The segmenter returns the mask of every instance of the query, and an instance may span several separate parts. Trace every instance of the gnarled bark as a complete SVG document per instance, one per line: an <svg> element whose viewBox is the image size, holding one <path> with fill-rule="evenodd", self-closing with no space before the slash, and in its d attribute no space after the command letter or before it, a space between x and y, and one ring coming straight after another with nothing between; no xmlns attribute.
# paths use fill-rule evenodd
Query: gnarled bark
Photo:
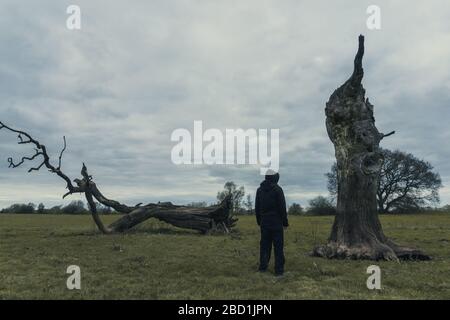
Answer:
<svg viewBox="0 0 450 320"><path fill-rule="evenodd" d="M365 96L365 90L361 83L363 76L362 60L364 53L364 38L361 34L359 38L359 46L354 62L354 70L352 75L344 84L334 91L326 105L326 126L329 137L335 147L335 154L337 161L338 194L337 201L337 212L328 244L314 248L313 255L330 258L379 259L389 260L406 259L415 259L426 260L430 258L418 250L397 246L384 235L377 211L376 193L383 159L379 144L383 138L394 133L382 134L377 130L373 113L374 107Z"/></svg>
<svg viewBox="0 0 450 320"><path fill-rule="evenodd" d="M231 200L230 195L226 198L218 205L207 207L192 207L175 205L169 202L159 203L152 203L145 205L128 206L117 201L109 199L102 194L88 173L87 168L83 162L81 173L81 179L76 179L72 181L67 175L62 172L61 167L63 153L66 149L66 141L63 137L64 145L59 155L58 162L58 166L52 165L45 146L33 138L27 133L7 126L0 122L0 130L5 129L11 132L18 134L19 144L32 144L35 148L35 154L28 157L22 157L20 161L15 163L12 158L8 158L9 166L13 168L19 167L27 161L32 161L40 158L42 162L39 165L28 170L29 172L38 171L45 166L50 172L54 173L64 180L66 184L67 192L63 197L64 198L74 193L84 193L94 221L100 231L106 234L124 232L150 218L155 218L178 227L191 229L206 233L212 231L228 232L234 227L237 220L230 216L231 208ZM108 226L104 225L97 211L95 200L104 205L110 207L124 215Z"/></svg>

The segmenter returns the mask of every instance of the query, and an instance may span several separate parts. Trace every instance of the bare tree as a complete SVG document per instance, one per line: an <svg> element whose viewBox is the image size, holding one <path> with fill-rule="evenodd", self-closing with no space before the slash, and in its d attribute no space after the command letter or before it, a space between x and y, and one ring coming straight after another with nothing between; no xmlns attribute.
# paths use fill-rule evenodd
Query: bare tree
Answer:
<svg viewBox="0 0 450 320"><path fill-rule="evenodd" d="M39 164L29 169L28 172L38 171L43 167L47 168L50 172L57 175L65 182L67 191L63 196L64 198L75 193L82 193L85 197L94 221L101 232L107 234L126 231L144 221L150 218L156 218L178 227L197 230L203 233L213 230L219 230L227 232L234 226L237 220L230 217L231 197L225 197L221 203L215 206L205 207L192 207L175 205L169 202L150 203L145 205L139 204L133 206L129 206L108 198L103 195L93 180L93 178L88 172L87 168L83 162L81 173L81 177L73 180L68 177L62 170L62 158L67 146L65 136L63 139L63 147L59 155L57 165L52 164L51 160L47 152L46 146L42 144L26 132L14 129L0 122L0 130L4 129L16 134L18 138L18 144L23 145L30 145L34 146L34 154L22 157L20 161L14 162L12 158L8 158L9 167L14 168L19 167L28 161L40 160ZM104 225L98 212L95 200L105 206L112 208L116 211L124 215L108 226Z"/></svg>
<svg viewBox="0 0 450 320"><path fill-rule="evenodd" d="M337 212L328 243L314 248L313 255L330 258L377 259L391 260L406 259L429 259L429 257L418 250L398 246L387 238L384 234L378 217L376 196L380 172L383 162L383 155L379 147L380 140L394 132L385 135L377 130L373 113L374 107L365 96L365 90L362 85L363 72L362 61L364 53L364 37L360 34L358 51L355 57L353 75L331 95L325 109L326 117L326 127L330 139L334 144L337 163L337 178L338 182L337 201Z"/></svg>
<svg viewBox="0 0 450 320"><path fill-rule="evenodd" d="M392 151L385 149L381 149L384 159L380 174L379 184L377 190L377 202L379 211L385 213L393 211L398 212L417 210L425 206L439 203L439 195L438 191L442 186L441 178L438 173L433 172L433 166L429 163L419 159L411 154L398 151ZM330 172L326 174L328 181L328 189L331 196L335 198L337 194L337 166L335 162L332 167Z"/></svg>
<svg viewBox="0 0 450 320"><path fill-rule="evenodd" d="M304 210L300 204L294 202L294 203L291 204L288 209L288 215L300 215L304 214Z"/></svg>
<svg viewBox="0 0 450 320"><path fill-rule="evenodd" d="M223 190L218 192L217 194L217 198L219 202L222 202L225 198L230 197L232 202L232 212L234 213L238 213L242 208L242 201L245 195L245 189L243 186L239 187L232 181L231 181L224 183L224 188Z"/></svg>
<svg viewBox="0 0 450 320"><path fill-rule="evenodd" d="M42 203L41 202L38 206L37 213L42 214L45 212L45 205Z"/></svg>

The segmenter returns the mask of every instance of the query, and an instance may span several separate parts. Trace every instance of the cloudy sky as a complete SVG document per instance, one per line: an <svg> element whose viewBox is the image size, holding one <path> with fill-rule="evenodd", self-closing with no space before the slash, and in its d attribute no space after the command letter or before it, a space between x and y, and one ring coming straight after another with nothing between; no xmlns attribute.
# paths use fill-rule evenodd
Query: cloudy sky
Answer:
<svg viewBox="0 0 450 320"><path fill-rule="evenodd" d="M383 147L410 152L430 162L441 175L445 187L440 192L443 205L450 202L450 58L450 7L448 0L398 1L205 0L141 1L35 1L1 0L0 8L0 122L26 130L47 146L56 161L64 134L69 145L63 161L63 170L72 178L78 178L83 160L99 186L107 196L133 204L137 202L171 201L178 203L203 200L211 202L226 181L233 180L253 194L261 179L258 169L253 166L177 166L171 162L171 134L177 127L192 130L194 120L202 120L204 128L276 128L280 129L280 183L285 190L288 202L300 202L303 206L314 196L327 193L325 174L333 162L334 151L325 131L324 106L331 93L350 76L359 33L366 35L366 53L364 58L366 94L374 105L378 129L382 132L398 131L381 143ZM34 153L30 146L18 146L14 135L1 130L0 135L0 208L15 202L43 202L47 205L62 203L61 196L65 191L63 181L45 170L28 175L27 168L8 169L7 157ZM371 3L381 7L381 30L368 30L366 9ZM81 7L81 30L68 30L66 9L72 3Z"/></svg>

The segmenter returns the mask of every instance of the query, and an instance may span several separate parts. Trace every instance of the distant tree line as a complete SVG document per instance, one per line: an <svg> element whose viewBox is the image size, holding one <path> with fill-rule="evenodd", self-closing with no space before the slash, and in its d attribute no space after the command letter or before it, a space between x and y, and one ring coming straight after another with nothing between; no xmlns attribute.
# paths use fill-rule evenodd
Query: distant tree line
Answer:
<svg viewBox="0 0 450 320"><path fill-rule="evenodd" d="M84 202L80 200L75 200L64 206L60 205L47 208L45 206L42 202L38 205L33 203L23 204L14 204L8 207L1 210L0 213L19 214L75 214L90 214ZM99 203L96 203L97 211L101 214L111 214L115 213L110 207L106 207Z"/></svg>
<svg viewBox="0 0 450 320"><path fill-rule="evenodd" d="M308 201L308 206L305 210L299 203L293 203L289 206L288 213L290 215L336 215L336 207L331 198L323 196L318 196ZM441 207L432 207L428 206L417 208L413 211L395 211L396 214L423 213L450 213L450 205L445 205Z"/></svg>
<svg viewBox="0 0 450 320"><path fill-rule="evenodd" d="M246 195L244 186L238 186L233 181L225 182L224 189L218 192L217 197L218 202L221 202L227 195L231 194L233 201L233 213L241 215L250 214L254 214L254 203L250 194ZM331 200L323 196L319 196L309 201L309 205L305 210L299 203L293 203L288 207L288 215L330 215L335 214L336 210ZM198 203L193 201L192 206L205 205L206 207L206 202Z"/></svg>
<svg viewBox="0 0 450 320"><path fill-rule="evenodd" d="M395 213L400 214L434 212L450 212L450 204L439 208L439 189L443 186L439 173L435 172L433 167L430 163L420 159L411 154L396 150L392 151L383 148L384 162L382 168L379 181L377 196L378 209L380 213ZM338 191L337 167L334 163L330 172L326 174L329 197L318 196L310 200L306 208L295 202L288 207L288 215L336 215L336 199ZM222 200L230 193L233 198L233 213L238 214L253 214L253 203L250 193L245 198L245 188L237 186L233 181L225 182L224 189L217 194L218 201Z"/></svg>
<svg viewBox="0 0 450 320"><path fill-rule="evenodd" d="M333 215L336 213L336 209L330 199L323 196L318 196L308 201L308 206L305 210L300 204L294 202L289 206L288 211L288 215Z"/></svg>
<svg viewBox="0 0 450 320"><path fill-rule="evenodd" d="M450 212L450 204L437 209L436 205L439 201L438 189L442 187L441 179L438 173L433 172L433 167L427 162L419 159L410 154L399 151L391 151L383 148L383 153L385 160L381 172L377 195L379 213L409 213L432 212ZM330 197L318 196L310 200L306 208L295 202L288 207L288 215L336 215L336 198L338 190L337 181L337 168L335 163L326 175ZM71 202L65 206L61 205L47 208L41 202L37 207L34 203L22 204L14 204L7 208L1 210L0 213L47 214L90 214L83 201L77 200ZM232 195L232 214L254 214L254 203L250 194L246 194L244 186L238 186L234 181L227 181L222 190L217 193L217 199L219 203L229 195ZM97 203L97 211L102 214L114 214L113 209ZM205 207L209 204L203 201L190 203L186 206L199 207Z"/></svg>

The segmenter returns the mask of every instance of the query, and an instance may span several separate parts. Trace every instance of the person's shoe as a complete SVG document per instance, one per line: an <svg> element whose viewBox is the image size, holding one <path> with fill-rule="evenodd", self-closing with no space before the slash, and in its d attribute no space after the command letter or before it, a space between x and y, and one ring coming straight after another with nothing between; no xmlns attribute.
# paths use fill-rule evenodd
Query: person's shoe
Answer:
<svg viewBox="0 0 450 320"><path fill-rule="evenodd" d="M282 278L284 275L284 273L280 272L282 273L275 273L275 277L280 278Z"/></svg>
<svg viewBox="0 0 450 320"><path fill-rule="evenodd" d="M267 272L267 268L260 268L259 267L258 272L263 273Z"/></svg>

